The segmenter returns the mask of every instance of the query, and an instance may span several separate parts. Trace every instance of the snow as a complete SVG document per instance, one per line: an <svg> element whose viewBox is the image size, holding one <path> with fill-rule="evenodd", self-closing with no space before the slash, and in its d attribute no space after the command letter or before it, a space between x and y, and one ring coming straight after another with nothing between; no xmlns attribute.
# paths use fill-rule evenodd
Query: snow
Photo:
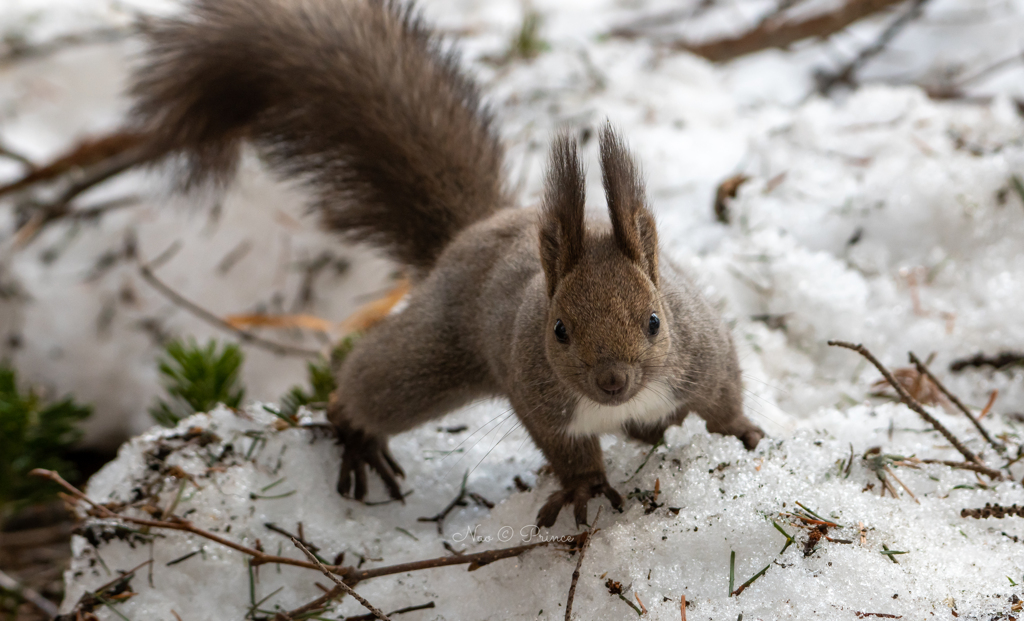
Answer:
<svg viewBox="0 0 1024 621"><path fill-rule="evenodd" d="M1022 534L1018 525L959 518L959 508L1024 501L1019 484L1010 481L982 490L973 474L934 465L899 469L898 476L920 499L881 497L876 476L859 458L872 445L900 455L951 455L911 412L896 404L857 405L844 410L825 408L785 437L763 441L755 453L747 453L736 439L709 435L697 418L673 430L644 467L645 448L610 438L604 443L610 480L623 491L660 489L656 508L648 514L640 499L629 499L621 515L602 502L598 531L585 558L574 606L576 619L624 619L634 614L603 586L607 578L621 583L631 601L638 595L653 619L678 619L681 594L689 601L688 619L839 619L853 619L855 611L894 614L909 618L950 618L950 608L966 619L988 619L1009 611L1024 569L1024 548L1008 537ZM147 433L122 447L119 457L91 480L88 493L96 501L128 501L141 482L163 485L156 507L168 507L179 493L179 480L146 467L160 437L181 436L195 426L213 432L220 440L201 448L194 443L171 453L165 461L192 476L175 511L200 526L253 547L258 539L268 552L303 558L286 539L264 527L269 522L296 533L298 522L326 560L344 551L346 562L373 567L444 556L443 542L472 553L577 532L566 513L550 531L536 531L532 520L556 481L546 475L533 478L541 459L518 430L496 443L507 428L488 429L479 445L467 430L452 434L446 429L476 425L502 406L483 403L397 438L392 447L409 473L407 503L366 506L341 498L334 491L339 449L319 431L291 428L275 432L272 417L256 405L246 411L252 422L224 409L186 419L177 429ZM96 556L108 567L127 569L154 558L153 588L142 570L131 585L138 594L117 608L127 618L172 619L171 609L183 619L240 617L250 608L249 579L241 554L193 537L171 532L150 547L114 540L96 549L77 537L66 605L110 578ZM575 558L558 549L543 548L469 572L458 566L373 579L358 585L359 593L386 611L434 601L436 608L405 619L561 619ZM256 602L283 587L260 608L289 610L317 597L319 575L303 569L263 565L254 586ZM803 554L807 534L782 515L798 502L843 526L829 535L852 543L822 542L810 556ZM433 524L416 519L437 514L456 495L463 472L470 471L467 488L499 504L491 511L472 505L449 514L440 537ZM769 571L737 597L728 597L730 552L736 552L736 587L770 563ZM936 414L960 437L971 437L964 418ZM344 600L327 617L362 614L357 602ZM517 473L538 486L535 491L516 492L511 481ZM785 541L772 520L798 540L780 556ZM895 564L882 554L883 547L902 552ZM230 458L215 461L229 442L235 448ZM204 555L166 565L202 547ZM373 498L386 498L382 484L371 488ZM841 459L855 455L848 477Z"/></svg>
<svg viewBox="0 0 1024 621"><path fill-rule="evenodd" d="M734 439L707 434L698 419L672 430L641 471L647 448L609 436L603 442L609 479L620 492L661 490L651 514L635 495L620 515L595 498L589 514L604 506L582 569L574 607L578 619L623 619L635 614L604 586L609 578L622 584L626 599L642 601L652 619L679 619L679 597L686 595L688 619L856 619L856 612L900 615L904 618L1008 619L1024 576L1024 529L1014 520L961 519L961 508L1024 502L1020 482L980 483L975 474L938 465L893 468L917 498L880 496L881 483L862 456L873 446L890 455L959 460L944 440L904 407L867 397L879 374L853 352L827 347L828 338L862 342L891 368L907 365L907 352L936 356L931 368L967 403L978 408L1000 390L988 428L1017 444L1024 410L1024 372L944 371L959 356L1024 348L1024 204L1009 182L1024 171L1024 126L1011 98L1021 96L1020 64L971 83L968 93L991 101L933 101L918 87L1017 54L1024 10L1020 1L961 3L936 0L863 74L883 81L826 99L812 94L814 68L838 66L889 22L869 19L832 41L773 50L718 67L687 54L666 54L648 42L599 37L628 18L676 7L677 2L536 2L551 49L532 61L496 66L483 60L500 54L523 12L515 1L433 0L423 8L442 28L462 33L460 45L498 113L509 148L510 177L525 206L538 200L549 136L559 126L592 127L609 117L620 128L643 163L665 253L692 271L732 325L745 376L748 412L770 435L750 454ZM216 334L151 291L126 261L89 280L96 258L134 230L142 256L151 260L178 239L183 247L158 273L177 290L219 313L291 309L303 276L298 266L325 251L352 262L348 271L323 274L309 313L337 320L390 284L391 265L320 232L303 213L301 192L271 179L251 157L213 223L192 199L171 198L163 172L135 173L88 194L89 202L139 192L143 203L77 232L55 225L25 250L3 247L3 280L17 282L27 296L0 301L3 335L21 334L21 347L7 352L26 376L99 406L90 437L96 444L147 428L146 409L157 389L154 339L138 325L148 318L174 334ZM131 440L87 488L96 500L128 500L141 481L162 485L159 507L170 506L181 484L163 470L149 470L144 453L193 427L209 429L220 441L182 446L165 460L191 474L175 513L240 542L302 558L267 522L295 532L298 522L328 561L344 550L347 562L372 567L447 555L443 542L471 552L519 544L555 484L503 401L476 404L391 441L406 472L407 503L367 506L343 499L333 490L341 453L333 441L308 429L277 429L258 403L245 409L252 421L223 409L189 418L176 430L151 430ZM241 619L252 605L243 555L180 533L167 533L150 547L114 539L96 548L76 537L65 610L85 591L153 556L153 587L142 572L131 584L136 595L116 608L129 619ZM0 68L3 142L41 160L63 149L73 137L113 129L127 105L119 93L137 41L82 47ZM399 619L561 619L576 556L544 547L467 573L462 566L367 580L357 590L384 611L434 601L437 607ZM98 1L73 3L18 2L0 13L4 30L27 28L31 40L124 20L124 13ZM326 579L308 570L263 565L253 588L266 609L292 609L318 596ZM249 348L245 379L252 398L270 402L303 377L302 361L280 359ZM690 34L710 38L768 8L752 1L709 11ZM841 525L812 554L803 554L808 532L785 515L798 502ZM473 503L449 515L442 535L417 517L435 515L454 497L467 470L469 489L497 504L492 510ZM731 225L716 223L711 206L717 184L738 172L750 177L730 204ZM933 407L934 415L993 464L996 457L964 418ZM589 208L603 209L592 139L587 144ZM728 597L730 552L738 586L770 563L766 573L737 597ZM252 249L225 275L214 266L247 239ZM327 618L365 613L347 598ZM549 534L577 532L566 513ZM798 540L780 555L785 540L772 520ZM536 489L520 493L512 483L518 474ZM100 331L97 318L113 306L113 320ZM57 262L39 261L46 248L61 251ZM784 330L753 318L779 316ZM115 303L127 287L134 295L132 304ZM212 462L229 442L235 456ZM384 499L384 487L374 480L371 495ZM203 554L167 565L202 546Z"/></svg>

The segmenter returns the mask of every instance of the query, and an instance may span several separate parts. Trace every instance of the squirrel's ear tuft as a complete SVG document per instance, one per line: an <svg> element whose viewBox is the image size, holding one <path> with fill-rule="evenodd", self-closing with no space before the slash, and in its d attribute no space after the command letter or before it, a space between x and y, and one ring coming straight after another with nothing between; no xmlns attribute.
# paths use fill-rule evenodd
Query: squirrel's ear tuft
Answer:
<svg viewBox="0 0 1024 621"><path fill-rule="evenodd" d="M646 202L644 180L623 141L608 122L602 129L600 143L602 176L616 244L624 255L646 272L654 284L658 286L658 244L654 217Z"/></svg>
<svg viewBox="0 0 1024 621"><path fill-rule="evenodd" d="M585 181L583 169L578 156L576 142L568 133L562 132L555 138L551 151L544 196L540 234L540 254L547 282L548 296L553 295L559 280L572 270L582 258L584 251L584 227Z"/></svg>

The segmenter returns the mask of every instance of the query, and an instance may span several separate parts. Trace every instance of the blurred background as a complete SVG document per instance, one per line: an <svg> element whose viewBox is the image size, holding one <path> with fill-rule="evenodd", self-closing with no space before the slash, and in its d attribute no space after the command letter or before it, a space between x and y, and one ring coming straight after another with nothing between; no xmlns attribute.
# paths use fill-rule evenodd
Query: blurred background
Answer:
<svg viewBox="0 0 1024 621"><path fill-rule="evenodd" d="M537 201L549 137L557 127L573 127L584 144L607 117L622 128L645 166L666 252L692 268L727 315L742 346L751 407L776 434L857 392L858 362L826 351L825 338L875 339L876 351L902 363L907 349L934 353L941 367L965 361L953 382L975 404L999 390L998 410L1007 417L1024 411L1019 352L1024 350L1024 258L1020 249L1024 217L1024 0L607 0L603 1L425 0L419 6L463 51L463 65L482 83L508 145L508 175L524 206ZM0 570L0 618L44 618L45 601L59 601L70 525L57 504L35 503L53 493L23 478L30 466L59 465L83 477L100 466L123 441L159 422L171 422L211 400L318 402L326 390L323 377L332 349L360 324L352 315L401 289L401 273L379 256L323 232L306 212L303 188L272 178L252 153L229 189L176 193L173 162L152 166L138 155L145 138L128 125L127 80L142 48L146 19L179 10L177 1L5 0L0 7L0 429Z"/></svg>

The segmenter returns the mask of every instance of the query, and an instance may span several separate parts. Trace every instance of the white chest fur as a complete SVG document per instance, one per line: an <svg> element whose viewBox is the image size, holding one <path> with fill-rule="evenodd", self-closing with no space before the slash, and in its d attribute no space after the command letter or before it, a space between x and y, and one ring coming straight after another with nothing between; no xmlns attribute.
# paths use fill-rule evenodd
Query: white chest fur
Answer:
<svg viewBox="0 0 1024 621"><path fill-rule="evenodd" d="M580 400L575 409L572 420L567 429L569 435L591 435L605 433L620 433L624 424L629 421L648 425L657 423L675 412L680 405L673 396L673 391L666 381L660 380L649 383L628 402L613 406L600 404L585 397Z"/></svg>

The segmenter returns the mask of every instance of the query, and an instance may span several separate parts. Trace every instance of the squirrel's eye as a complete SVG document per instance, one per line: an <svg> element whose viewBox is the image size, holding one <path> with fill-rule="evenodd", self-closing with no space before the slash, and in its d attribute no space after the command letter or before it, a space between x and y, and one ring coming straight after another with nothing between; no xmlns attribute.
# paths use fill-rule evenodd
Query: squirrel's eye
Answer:
<svg viewBox="0 0 1024 621"><path fill-rule="evenodd" d="M660 327L660 321L656 313L652 313L649 319L648 332L650 336L654 336L658 334Z"/></svg>
<svg viewBox="0 0 1024 621"><path fill-rule="evenodd" d="M561 343L568 343L569 339L566 327L560 319L557 319L555 323L554 330L555 335L557 340Z"/></svg>

